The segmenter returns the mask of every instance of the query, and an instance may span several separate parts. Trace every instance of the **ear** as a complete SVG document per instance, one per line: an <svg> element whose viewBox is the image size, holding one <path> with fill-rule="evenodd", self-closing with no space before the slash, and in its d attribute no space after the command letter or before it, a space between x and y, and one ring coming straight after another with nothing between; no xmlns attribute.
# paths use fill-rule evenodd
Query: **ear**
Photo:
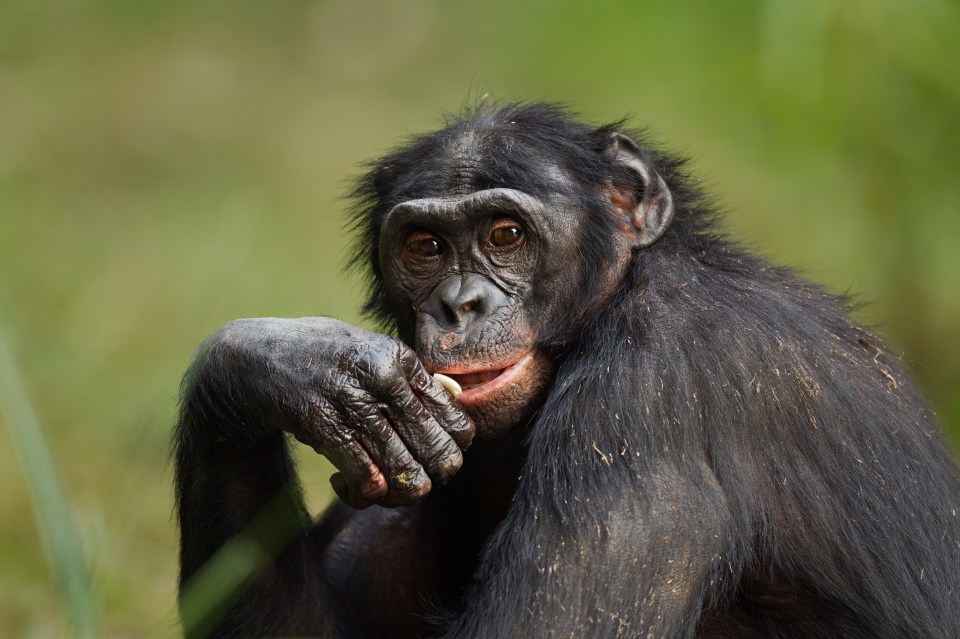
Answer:
<svg viewBox="0 0 960 639"><path fill-rule="evenodd" d="M630 138L620 133L612 133L606 152L607 156L624 166L638 175L643 183L642 196L629 187L610 184L606 190L612 205L624 215L634 248L643 248L656 242L665 232L674 216L673 198L665 181L647 161L643 159L640 149Z"/></svg>

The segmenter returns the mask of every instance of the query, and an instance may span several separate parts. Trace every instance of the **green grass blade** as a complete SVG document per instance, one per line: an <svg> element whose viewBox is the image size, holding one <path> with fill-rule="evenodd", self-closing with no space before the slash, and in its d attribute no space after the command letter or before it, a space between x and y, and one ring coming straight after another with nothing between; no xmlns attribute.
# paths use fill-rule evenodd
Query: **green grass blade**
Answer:
<svg viewBox="0 0 960 639"><path fill-rule="evenodd" d="M63 598L73 635L79 639L93 639L97 634L98 611L91 585L91 572L85 557L70 502L60 479L57 467L27 393L25 385L18 371L2 330L0 330L0 411L10 432L13 445L26 479L40 535L59 589Z"/></svg>
<svg viewBox="0 0 960 639"><path fill-rule="evenodd" d="M289 484L268 501L263 508L246 526L242 532L221 547L184 586L181 593L179 608L184 637L205 637L218 619L236 600L243 590L282 550L301 530L303 522L299 508L300 499L299 488Z"/></svg>

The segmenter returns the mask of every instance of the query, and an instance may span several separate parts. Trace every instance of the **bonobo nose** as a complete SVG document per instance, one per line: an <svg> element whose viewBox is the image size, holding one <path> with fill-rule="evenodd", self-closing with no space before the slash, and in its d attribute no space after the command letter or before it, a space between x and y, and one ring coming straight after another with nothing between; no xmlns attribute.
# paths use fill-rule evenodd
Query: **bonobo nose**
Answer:
<svg viewBox="0 0 960 639"><path fill-rule="evenodd" d="M502 305L506 300L504 293L490 280L478 274L469 273L467 274L450 276L441 282L435 289L424 306L423 311L432 316L442 329L464 331L477 322L485 320L493 310Z"/></svg>

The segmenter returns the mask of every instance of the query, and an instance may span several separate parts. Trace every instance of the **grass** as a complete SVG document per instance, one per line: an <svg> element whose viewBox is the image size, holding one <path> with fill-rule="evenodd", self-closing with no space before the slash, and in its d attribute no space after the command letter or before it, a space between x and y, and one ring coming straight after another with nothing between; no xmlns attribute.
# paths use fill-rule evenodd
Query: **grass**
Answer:
<svg viewBox="0 0 960 639"><path fill-rule="evenodd" d="M65 491L54 459L38 422L3 332L0 329L0 408L13 442L13 446L30 489L30 498L43 549L69 621L72 636L82 639L94 639L97 635L99 609L92 586L89 561L80 543L81 538L73 513L72 503Z"/></svg>

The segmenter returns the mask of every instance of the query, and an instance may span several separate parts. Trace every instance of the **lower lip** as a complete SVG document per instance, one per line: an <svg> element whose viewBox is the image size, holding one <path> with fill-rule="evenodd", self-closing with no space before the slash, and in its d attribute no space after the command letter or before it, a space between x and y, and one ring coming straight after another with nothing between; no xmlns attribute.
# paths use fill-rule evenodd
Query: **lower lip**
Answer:
<svg viewBox="0 0 960 639"><path fill-rule="evenodd" d="M515 363L505 369L495 378L484 384L465 390L458 396L458 400L465 405L477 404L492 398L517 380L523 373L533 360L533 351L525 355Z"/></svg>

